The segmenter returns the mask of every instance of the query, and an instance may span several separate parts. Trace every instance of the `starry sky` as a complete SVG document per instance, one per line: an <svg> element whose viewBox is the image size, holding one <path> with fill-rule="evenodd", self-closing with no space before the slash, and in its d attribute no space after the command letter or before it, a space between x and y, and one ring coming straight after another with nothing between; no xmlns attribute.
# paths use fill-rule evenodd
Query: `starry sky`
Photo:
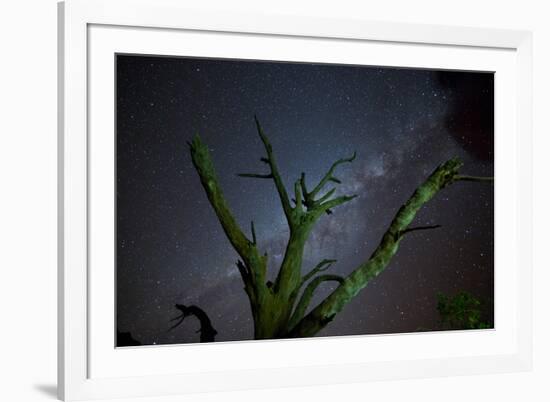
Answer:
<svg viewBox="0 0 550 402"><path fill-rule="evenodd" d="M306 246L303 268L305 273L323 259L337 259L329 272L345 276L370 256L399 207L437 165L456 155L464 161L463 174L493 176L493 74L361 66L128 55L116 55L116 175L117 327L144 344L166 344L199 342L198 321L191 317L170 332L170 319L178 315L175 304L195 304L207 312L218 333L215 341L248 340L253 338L253 325L249 303L235 263L238 257L226 239L192 165L187 143L197 132L209 147L227 200L245 233L254 219L260 250L268 252L270 278L274 278L282 258L289 231L272 181L237 177L235 173L264 171L267 167L258 160L265 154L253 121L256 113L272 143L281 174L289 189L303 170L309 183L316 183L335 160L358 152L354 163L342 165L336 174L342 182L337 193L360 195L319 220ZM401 243L400 249L385 271L370 283L318 336L351 335L408 332L438 328L437 291L449 295L465 290L492 307L493 289L493 185L461 181L442 191L420 211L413 225L442 225L440 229L410 233ZM312 308L336 286L327 282L317 289Z"/></svg>

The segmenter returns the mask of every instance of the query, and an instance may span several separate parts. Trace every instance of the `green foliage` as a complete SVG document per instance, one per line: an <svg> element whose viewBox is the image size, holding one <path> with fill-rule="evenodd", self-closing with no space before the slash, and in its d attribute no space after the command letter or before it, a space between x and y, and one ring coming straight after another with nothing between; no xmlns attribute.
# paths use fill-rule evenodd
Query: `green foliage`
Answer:
<svg viewBox="0 0 550 402"><path fill-rule="evenodd" d="M441 317L441 324L444 329L485 329L494 327L491 323L483 319L483 303L472 295L464 290L451 297L438 292L437 298L438 298L437 308Z"/></svg>

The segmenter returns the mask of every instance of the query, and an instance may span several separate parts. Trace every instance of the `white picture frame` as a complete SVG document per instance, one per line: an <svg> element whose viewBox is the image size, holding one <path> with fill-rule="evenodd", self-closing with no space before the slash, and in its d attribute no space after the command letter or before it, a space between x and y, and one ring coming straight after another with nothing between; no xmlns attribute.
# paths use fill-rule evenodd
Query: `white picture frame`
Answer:
<svg viewBox="0 0 550 402"><path fill-rule="evenodd" d="M188 9L178 0L69 0L59 4L59 248L58 390L60 398L66 400L153 396L194 392L353 382L361 381L530 370L532 357L531 332L531 78L531 36L530 32L344 20L324 20L307 17L241 14ZM500 236L495 263L506 269L495 270L495 302L496 326L494 331L459 331L444 335L430 334L325 338L321 339L152 347L118 350L107 343L112 337L112 298L94 297L98 293L114 293L112 266L99 271L90 261L111 256L90 250L90 240L108 236L113 211L106 209L107 225L94 221L96 214L89 213L105 199L112 199L112 171L108 162L102 170L94 160L105 160L105 155L91 150L113 142L112 108L108 102L113 90L109 56L121 51L149 54L177 54L182 43L199 45L192 54L241 57L294 60L298 57L324 61L359 62L351 48L361 46L373 51L368 62L379 65L491 70L497 72L496 103L495 157L496 237ZM192 361L202 360L202 366L193 370L183 367L181 355ZM213 42L227 41L227 46L209 48L206 41L200 42L205 35L216 38ZM506 232L498 230L506 215L510 221ZM303 41L308 41L309 55L296 55L304 46ZM320 59L318 55L327 45L331 51ZM351 352L359 349L369 351L368 356ZM499 176L508 178L506 185L499 185ZM287 53L276 53L280 47Z"/></svg>

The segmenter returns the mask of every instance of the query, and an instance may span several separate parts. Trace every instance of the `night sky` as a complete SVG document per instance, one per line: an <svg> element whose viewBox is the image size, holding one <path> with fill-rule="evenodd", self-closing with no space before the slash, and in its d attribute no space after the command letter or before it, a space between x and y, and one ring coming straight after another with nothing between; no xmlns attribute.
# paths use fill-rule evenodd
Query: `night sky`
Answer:
<svg viewBox="0 0 550 402"><path fill-rule="evenodd" d="M170 319L178 315L175 304L195 304L206 311L218 333L215 341L244 340L253 338L253 323L248 300L235 263L238 258L221 229L192 164L187 142L198 132L210 149L225 196L245 234L254 219L260 250L268 253L271 279L277 274L289 231L272 181L236 177L236 173L266 171L259 158L266 155L253 124L256 113L271 141L280 170L289 190L303 170L309 183L316 183L334 161L358 151L354 162L339 167L339 194L356 194L360 196L320 219L306 246L303 273L325 258L338 260L329 272L345 276L370 256L399 207L437 165L456 155L464 161L463 174L493 176L493 74L354 66L118 55L116 76L117 212L117 326L144 344L199 342L198 321L192 317L170 332ZM461 181L440 192L418 215L413 225L442 225L439 229L408 234L388 268L371 283L318 336L406 332L438 328L437 291L449 295L466 290L480 300L493 302L493 185ZM319 288L311 306L330 293L334 283L325 283Z"/></svg>

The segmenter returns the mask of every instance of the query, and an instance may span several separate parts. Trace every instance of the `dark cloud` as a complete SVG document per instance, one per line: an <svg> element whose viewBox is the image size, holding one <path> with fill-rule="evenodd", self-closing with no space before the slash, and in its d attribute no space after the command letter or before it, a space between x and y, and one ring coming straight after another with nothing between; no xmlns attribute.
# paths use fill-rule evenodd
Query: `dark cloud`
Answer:
<svg viewBox="0 0 550 402"><path fill-rule="evenodd" d="M438 77L440 84L445 91L455 94L449 111L445 118L445 126L458 144L475 157L485 160L492 160L494 156L493 134L494 130L494 92L493 85L494 77L492 73L469 74L458 72L439 72Z"/></svg>

